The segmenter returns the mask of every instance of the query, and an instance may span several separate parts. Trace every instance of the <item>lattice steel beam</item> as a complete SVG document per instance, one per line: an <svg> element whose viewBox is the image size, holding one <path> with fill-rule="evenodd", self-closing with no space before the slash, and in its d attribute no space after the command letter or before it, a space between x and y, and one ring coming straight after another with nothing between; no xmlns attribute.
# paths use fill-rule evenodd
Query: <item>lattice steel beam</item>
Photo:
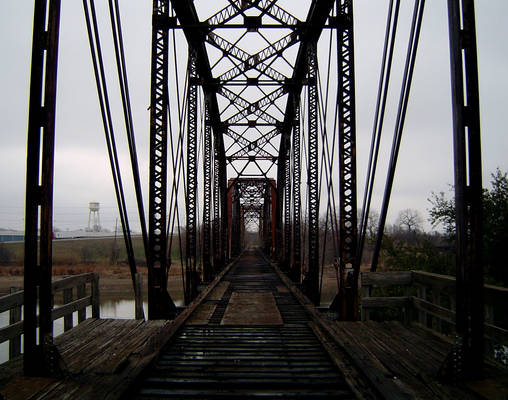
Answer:
<svg viewBox="0 0 508 400"><path fill-rule="evenodd" d="M212 194L212 130L209 115L209 101L205 101L205 122L203 154L203 177L204 181L203 196L203 251L203 278L204 282L210 282L213 275L211 260L211 216Z"/></svg>
<svg viewBox="0 0 508 400"><path fill-rule="evenodd" d="M197 294L197 289L198 281L196 260L197 242L197 133L198 83L198 79L196 63L196 51L190 47L189 52L188 70L189 76L188 86L187 117L187 169L186 198L186 289L185 293L186 297L185 301L187 305L194 299Z"/></svg>
<svg viewBox="0 0 508 400"><path fill-rule="evenodd" d="M308 165L307 170L308 192L308 268L304 283L305 290L309 298L317 305L319 304L319 200L318 163L318 101L317 78L317 65L316 42L308 44L308 116L307 120L308 124Z"/></svg>
<svg viewBox="0 0 508 400"><path fill-rule="evenodd" d="M290 274L293 281L300 282L301 278L301 191L300 187L301 181L300 134L300 116L299 105L297 104L294 111L293 131L292 136L293 143L292 147L293 155L293 200L293 217L292 221L293 237L293 241L291 263L291 272Z"/></svg>
<svg viewBox="0 0 508 400"><path fill-rule="evenodd" d="M284 170L285 172L285 177L284 198L283 202L284 210L284 254L283 261L285 269L289 268L291 255L291 204L292 200L291 191L292 186L291 183L291 152L290 143L289 143L287 147L287 151ZM286 140L290 142L290 140L289 135Z"/></svg>
<svg viewBox="0 0 508 400"><path fill-rule="evenodd" d="M176 308L167 290L167 269L168 271L166 222L167 199L167 142L168 120L167 114L168 104L168 28L163 21L169 17L169 0L154 0L153 5L152 46L151 58L152 62L151 73L150 140L149 212L148 291L148 319L168 319L174 317Z"/></svg>
<svg viewBox="0 0 508 400"><path fill-rule="evenodd" d="M332 302L332 307L339 311L343 319L357 320L358 310L358 283L360 262L356 259L357 237L357 198L356 175L356 135L355 112L354 61L353 14L353 0L337 0L337 16L335 20L337 33L337 58L338 72L337 80L339 131L339 217L339 292L336 301ZM351 274L350 278L345 274L348 269Z"/></svg>

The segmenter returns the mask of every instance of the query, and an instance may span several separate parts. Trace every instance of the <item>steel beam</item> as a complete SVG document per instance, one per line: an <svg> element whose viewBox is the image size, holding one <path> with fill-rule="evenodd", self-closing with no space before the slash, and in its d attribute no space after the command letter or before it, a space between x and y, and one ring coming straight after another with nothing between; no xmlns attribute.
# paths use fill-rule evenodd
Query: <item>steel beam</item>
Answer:
<svg viewBox="0 0 508 400"><path fill-rule="evenodd" d="M482 182L480 116L474 0L448 0L453 119L454 159L456 221L456 261L457 265L456 330L462 355L463 365L455 365L457 378L480 378L483 372L484 332L483 268L482 255Z"/></svg>
<svg viewBox="0 0 508 400"><path fill-rule="evenodd" d="M291 263L291 272L290 274L293 281L300 282L302 278L301 263L301 191L300 187L301 181L300 133L300 115L299 104L297 104L294 111L293 132L292 137L293 143L292 147L293 155L293 216L292 224L293 240Z"/></svg>
<svg viewBox="0 0 508 400"><path fill-rule="evenodd" d="M203 177L204 181L203 202L203 274L202 278L204 282L210 282L213 276L211 259L212 255L211 244L211 219L212 197L212 176L213 172L212 167L212 130L209 115L209 101L205 101L205 125L203 143Z"/></svg>
<svg viewBox="0 0 508 400"><path fill-rule="evenodd" d="M198 281L196 260L197 242L197 132L198 84L198 80L196 62L196 52L190 46L189 51L188 71L189 75L188 88L187 111L187 171L186 194L186 270L185 285L186 283L185 298L185 303L188 304L194 299L197 294L197 289Z"/></svg>
<svg viewBox="0 0 508 400"><path fill-rule="evenodd" d="M148 286L148 319L168 319L174 317L176 308L167 290L167 272L168 268L167 245L167 164L168 98L168 26L164 22L169 16L169 0L153 0L151 68L150 129L149 217Z"/></svg>
<svg viewBox="0 0 508 400"><path fill-rule="evenodd" d="M54 153L58 52L60 12L60 0L50 0L48 10L48 0L35 1L28 125L25 227L24 308L24 374L31 376L40 376L53 375L58 372L58 353L53 344L52 301L51 283L52 275L52 239L53 199ZM39 346L36 343L37 315L37 300L39 300Z"/></svg>
<svg viewBox="0 0 508 400"><path fill-rule="evenodd" d="M308 263L306 275L304 281L304 288L308 297L315 305L319 305L319 207L318 156L318 109L317 66L316 42L307 44L308 54L308 71L307 76L308 82L307 86L308 100L308 115L307 119L308 125L308 162L307 171L308 193L308 217L307 221L308 229Z"/></svg>
<svg viewBox="0 0 508 400"><path fill-rule="evenodd" d="M338 142L339 168L339 258L338 262L339 274L339 292L330 306L339 312L342 319L356 320L358 315L358 284L360 261L356 259L357 239L357 197L356 174L356 138L355 105L354 56L353 13L353 0L337 0L337 9L336 27L337 35L337 62L338 68L337 85L337 92L339 128Z"/></svg>

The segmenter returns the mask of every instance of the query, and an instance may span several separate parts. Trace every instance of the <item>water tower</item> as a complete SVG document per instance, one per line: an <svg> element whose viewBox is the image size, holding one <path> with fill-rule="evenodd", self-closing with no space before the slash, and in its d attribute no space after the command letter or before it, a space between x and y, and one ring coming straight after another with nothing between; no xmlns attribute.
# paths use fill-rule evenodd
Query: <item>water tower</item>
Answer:
<svg viewBox="0 0 508 400"><path fill-rule="evenodd" d="M101 230L100 219L99 211L100 207L100 203L98 202L90 202L89 205L89 215L88 226L87 231L92 232L100 232Z"/></svg>

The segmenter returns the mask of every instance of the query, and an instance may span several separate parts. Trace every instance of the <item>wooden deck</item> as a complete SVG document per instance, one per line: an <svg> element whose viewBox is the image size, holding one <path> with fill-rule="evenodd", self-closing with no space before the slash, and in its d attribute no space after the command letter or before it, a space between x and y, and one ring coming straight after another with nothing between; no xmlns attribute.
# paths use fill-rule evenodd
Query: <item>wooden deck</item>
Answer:
<svg viewBox="0 0 508 400"><path fill-rule="evenodd" d="M121 391L119 388L127 387L156 354L171 327L171 321L147 321L111 319L94 319L90 318L69 331L55 338L55 344L62 358L61 363L65 375L62 379L44 378L28 378L22 376L22 357L17 358L1 365L0 370L1 395L6 399L58 399L62 398L83 399L117 398Z"/></svg>
<svg viewBox="0 0 508 400"><path fill-rule="evenodd" d="M149 321L89 319L54 340L60 352L65 376L61 379L21 377L21 357L0 366L0 394L6 399L104 399L129 398L142 399L165 398L213 399L234 398L262 398L421 399L508 399L508 376L505 370L487 367L488 379L463 385L448 385L437 380L439 370L451 347L450 343L420 328L408 328L397 322L338 322L325 319L293 283L275 267L253 252L247 252L226 270L182 313L173 321Z"/></svg>

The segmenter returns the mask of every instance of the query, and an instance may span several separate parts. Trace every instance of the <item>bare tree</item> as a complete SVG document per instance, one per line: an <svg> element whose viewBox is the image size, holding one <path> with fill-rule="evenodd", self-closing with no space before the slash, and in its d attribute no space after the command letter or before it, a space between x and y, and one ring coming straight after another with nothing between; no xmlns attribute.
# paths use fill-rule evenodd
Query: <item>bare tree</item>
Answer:
<svg viewBox="0 0 508 400"><path fill-rule="evenodd" d="M400 228L409 232L416 232L421 230L421 226L423 222L423 220L418 210L414 209L408 209L403 210L399 212L397 220L397 224Z"/></svg>

